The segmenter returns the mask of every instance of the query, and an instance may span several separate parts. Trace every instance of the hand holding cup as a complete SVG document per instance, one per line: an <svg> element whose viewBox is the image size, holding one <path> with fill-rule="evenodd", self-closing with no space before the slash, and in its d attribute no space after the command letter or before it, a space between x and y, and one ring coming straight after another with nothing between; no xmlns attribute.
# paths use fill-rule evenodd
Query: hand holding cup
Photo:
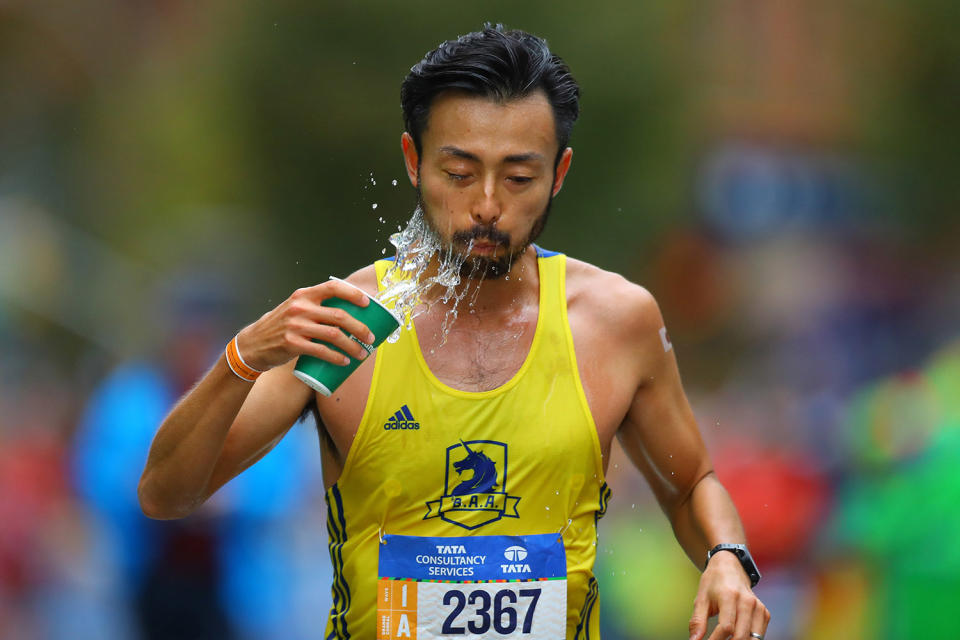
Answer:
<svg viewBox="0 0 960 640"><path fill-rule="evenodd" d="M321 394L328 396L360 365L361 361L392 334L396 331L400 324L398 317L376 299L370 300L367 305L361 306L354 304L350 298L337 298L326 299L322 304L344 311L360 321L371 330L370 339L362 341L354 335L349 336L350 340L360 345L364 351L361 357L348 357L345 366L338 366L330 360L317 358L309 354L302 355L297 362L293 375ZM335 351L340 351L346 356L354 352L342 350L336 343L329 346ZM331 276L331 280L342 282L338 279Z"/></svg>
<svg viewBox="0 0 960 640"><path fill-rule="evenodd" d="M297 356L305 355L340 366L350 363L351 359L362 360L369 353L360 343L372 344L374 335L365 324L343 309L330 305L327 301L334 299L345 300L357 308L366 308L370 303L369 297L360 289L338 278L320 284L296 290L289 298L238 334L237 345L246 363L252 368L263 371L279 366Z"/></svg>

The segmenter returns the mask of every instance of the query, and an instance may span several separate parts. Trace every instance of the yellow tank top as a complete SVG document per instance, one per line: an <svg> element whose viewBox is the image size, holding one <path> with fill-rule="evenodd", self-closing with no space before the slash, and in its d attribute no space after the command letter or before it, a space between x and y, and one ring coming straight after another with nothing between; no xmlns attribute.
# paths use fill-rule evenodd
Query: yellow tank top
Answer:
<svg viewBox="0 0 960 640"><path fill-rule="evenodd" d="M596 429L580 382L567 315L565 285L566 256L537 249L540 284L538 322L529 352L518 372L502 386L485 392L466 392L447 386L431 373L420 350L415 329L402 331L397 343L384 343L378 350L366 408L337 483L327 491L329 547L334 570L333 603L324 638L379 638L377 600L379 547L392 535L433 537L558 535L566 558L566 638L599 638L598 586L592 572L596 551L596 527L609 499ZM381 281L392 260L376 262L377 280Z"/></svg>

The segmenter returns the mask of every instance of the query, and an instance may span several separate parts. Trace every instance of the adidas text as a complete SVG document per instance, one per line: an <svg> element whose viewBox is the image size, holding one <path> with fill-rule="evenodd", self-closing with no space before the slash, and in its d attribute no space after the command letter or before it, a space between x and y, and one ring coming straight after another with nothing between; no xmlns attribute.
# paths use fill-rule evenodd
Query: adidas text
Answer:
<svg viewBox="0 0 960 640"><path fill-rule="evenodd" d="M420 429L420 423L418 422L403 420L405 421L390 421L384 424L384 430L395 430L399 429L410 430L415 430Z"/></svg>

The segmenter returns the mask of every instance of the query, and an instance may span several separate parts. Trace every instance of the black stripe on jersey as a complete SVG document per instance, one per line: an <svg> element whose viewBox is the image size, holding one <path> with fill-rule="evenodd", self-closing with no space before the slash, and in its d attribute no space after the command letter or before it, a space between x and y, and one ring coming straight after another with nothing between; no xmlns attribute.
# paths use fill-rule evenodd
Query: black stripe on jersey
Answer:
<svg viewBox="0 0 960 640"><path fill-rule="evenodd" d="M589 640L590 618L593 612L594 606L598 598L599 592L598 584L595 577L591 577L588 586L588 592L580 613L580 620L574 638L577 640Z"/></svg>
<svg viewBox="0 0 960 640"><path fill-rule="evenodd" d="M595 513L595 526L601 518L605 515L612 492L605 481L599 491L599 508Z"/></svg>
<svg viewBox="0 0 960 640"><path fill-rule="evenodd" d="M350 634L347 628L346 615L349 610L351 602L350 590L343 573L343 564L342 549L347 539L346 525L343 510L342 498L338 488L335 484L330 490L328 497L328 514L327 523L329 535L329 550L334 577L332 590L334 602L330 614L332 630L325 640L346 640L350 638Z"/></svg>
<svg viewBox="0 0 960 640"><path fill-rule="evenodd" d="M340 537L335 524L336 521L333 514L333 508L331 502L331 497L328 493L327 499L328 505L327 514L328 548L334 573L332 587L332 604L329 616L330 625L332 628L331 633L327 635L325 640L334 640L338 637L337 626L339 621L341 594L337 577L337 569L335 548L340 542Z"/></svg>

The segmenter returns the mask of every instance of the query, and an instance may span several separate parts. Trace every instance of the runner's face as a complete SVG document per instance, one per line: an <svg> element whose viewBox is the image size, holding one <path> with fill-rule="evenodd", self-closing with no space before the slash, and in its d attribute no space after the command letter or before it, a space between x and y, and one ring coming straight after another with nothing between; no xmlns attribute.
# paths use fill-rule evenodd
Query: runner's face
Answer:
<svg viewBox="0 0 960 640"><path fill-rule="evenodd" d="M553 114L548 100L542 92L502 104L489 99L450 92L439 96L432 102L427 126L422 136L422 154L418 156L409 135L404 133L403 146L408 172L418 191L425 218L445 244L469 256L464 266L464 275L502 277L543 228L552 198L561 186L570 162L571 151L566 149L554 173L557 146Z"/></svg>

